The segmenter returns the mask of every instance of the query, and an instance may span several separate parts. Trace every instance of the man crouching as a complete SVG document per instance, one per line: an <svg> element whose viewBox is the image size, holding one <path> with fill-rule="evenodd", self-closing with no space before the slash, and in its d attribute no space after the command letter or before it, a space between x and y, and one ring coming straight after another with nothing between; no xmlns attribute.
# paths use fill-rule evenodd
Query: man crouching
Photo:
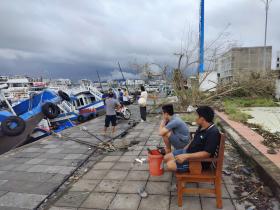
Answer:
<svg viewBox="0 0 280 210"><path fill-rule="evenodd" d="M175 115L174 114L173 104L169 104L163 106L162 109L163 118L159 129L159 134L163 139L166 147L165 149L166 153L170 153L171 151L171 145L176 149L174 150L182 149L186 147L186 145L188 145L190 137L189 132L189 130L186 124L182 119Z"/></svg>
<svg viewBox="0 0 280 210"><path fill-rule="evenodd" d="M213 122L214 117L214 113L213 109L207 106L203 106L196 109L197 117L196 122L199 127L196 132L193 139L184 149L176 150L172 153L166 154L164 160L167 164L167 169L170 171L184 172L188 171L189 167L188 160L193 159L202 159L209 158L213 157L215 153L220 142L220 133L218 129ZM202 163L202 168L205 169L210 167L210 163Z"/></svg>

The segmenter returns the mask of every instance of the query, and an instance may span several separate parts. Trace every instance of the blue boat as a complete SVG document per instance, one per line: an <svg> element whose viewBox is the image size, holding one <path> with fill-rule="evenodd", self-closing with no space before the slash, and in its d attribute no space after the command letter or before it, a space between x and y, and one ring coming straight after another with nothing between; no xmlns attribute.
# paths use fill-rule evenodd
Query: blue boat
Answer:
<svg viewBox="0 0 280 210"><path fill-rule="evenodd" d="M96 116L101 115L105 113L105 108L104 101L102 97L103 94L98 91L98 90L91 87L92 88L86 89L80 89L72 91L72 95L76 99L72 101L72 104L79 113L78 120L79 122L83 122L90 119L94 118Z"/></svg>
<svg viewBox="0 0 280 210"><path fill-rule="evenodd" d="M30 95L29 99L24 100L13 106L9 102L2 93L0 88L0 97L1 101L0 114L0 154L8 151L14 148L21 146L27 142L28 137L33 131L37 124L44 118L52 119L56 118L59 114L59 108L57 104L64 100L64 93L62 92L57 93L54 91L46 89L40 93Z"/></svg>

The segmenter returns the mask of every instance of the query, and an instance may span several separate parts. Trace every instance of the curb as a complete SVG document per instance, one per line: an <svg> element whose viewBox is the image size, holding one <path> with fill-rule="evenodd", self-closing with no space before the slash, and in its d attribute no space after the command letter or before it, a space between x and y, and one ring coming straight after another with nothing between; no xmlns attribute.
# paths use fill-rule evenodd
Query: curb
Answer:
<svg viewBox="0 0 280 210"><path fill-rule="evenodd" d="M276 198L280 201L280 169L270 160L266 157L252 145L251 145L249 141L242 137L222 119L220 117L218 118L222 121L219 123L224 133L226 133L229 140L237 149L242 156L246 158L246 161L248 161L253 164L257 172L261 178L264 183L269 186L273 193Z"/></svg>

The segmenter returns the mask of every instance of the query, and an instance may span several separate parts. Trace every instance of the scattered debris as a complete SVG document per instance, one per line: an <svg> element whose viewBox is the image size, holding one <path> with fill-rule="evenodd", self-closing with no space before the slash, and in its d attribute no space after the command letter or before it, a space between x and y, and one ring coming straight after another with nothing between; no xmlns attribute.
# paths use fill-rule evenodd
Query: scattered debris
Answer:
<svg viewBox="0 0 280 210"><path fill-rule="evenodd" d="M269 154L274 154L272 155L277 154L277 151L273 148L271 148L267 150L268 155Z"/></svg>
<svg viewBox="0 0 280 210"><path fill-rule="evenodd" d="M250 165L245 164L239 155L237 155L237 151L227 142L226 149L228 154L225 158L225 168L222 173L233 180L232 181L236 186L233 192L237 197L237 202L245 206L245 210L274 210L274 205L272 201L272 193L270 189L264 185L264 184L256 175L253 169Z"/></svg>
<svg viewBox="0 0 280 210"><path fill-rule="evenodd" d="M147 198L148 197L148 193L144 190L144 187L142 187L138 189L138 193L141 198Z"/></svg>
<svg viewBox="0 0 280 210"><path fill-rule="evenodd" d="M264 141L262 143L269 148L269 149L272 153L267 152L269 153L267 154L276 154L280 148L280 132L272 133L264 129L259 125L255 124L247 123L248 127L249 125L251 129L255 131L259 134L264 138Z"/></svg>
<svg viewBox="0 0 280 210"><path fill-rule="evenodd" d="M61 133L57 133L53 132L50 134L58 138L62 138L62 134Z"/></svg>
<svg viewBox="0 0 280 210"><path fill-rule="evenodd" d="M136 158L135 161L141 163L141 165L146 162L146 159L144 158L138 159L140 158Z"/></svg>
<svg viewBox="0 0 280 210"><path fill-rule="evenodd" d="M224 175L229 176L232 174L231 172L227 170L224 170L222 171Z"/></svg>
<svg viewBox="0 0 280 210"><path fill-rule="evenodd" d="M251 169L246 167L242 167L241 170L245 175L250 176L252 174L252 170Z"/></svg>
<svg viewBox="0 0 280 210"><path fill-rule="evenodd" d="M189 105L187 109L187 112L190 113L196 111L196 108L190 105Z"/></svg>

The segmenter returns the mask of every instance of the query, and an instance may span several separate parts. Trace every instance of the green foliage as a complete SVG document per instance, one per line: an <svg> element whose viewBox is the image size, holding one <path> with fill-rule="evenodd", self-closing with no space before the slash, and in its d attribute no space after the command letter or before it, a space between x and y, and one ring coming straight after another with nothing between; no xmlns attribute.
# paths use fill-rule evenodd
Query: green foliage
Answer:
<svg viewBox="0 0 280 210"><path fill-rule="evenodd" d="M227 106L231 106L233 105L239 107L271 107L280 106L271 98L230 98L232 99L228 99L224 100L224 105Z"/></svg>
<svg viewBox="0 0 280 210"><path fill-rule="evenodd" d="M251 116L245 113L241 112L240 108L236 105L238 104L231 103L228 101L224 103L225 114L226 113L227 113L230 119L236 121L244 123L248 122L247 121L250 117Z"/></svg>
<svg viewBox="0 0 280 210"><path fill-rule="evenodd" d="M263 98L265 97L259 98L242 98L238 97L240 98L231 98L225 99L223 103L225 112L228 114L230 119L236 121L244 123L248 122L247 121L251 116L241 111L240 108L253 107L271 107L280 106L271 98Z"/></svg>

